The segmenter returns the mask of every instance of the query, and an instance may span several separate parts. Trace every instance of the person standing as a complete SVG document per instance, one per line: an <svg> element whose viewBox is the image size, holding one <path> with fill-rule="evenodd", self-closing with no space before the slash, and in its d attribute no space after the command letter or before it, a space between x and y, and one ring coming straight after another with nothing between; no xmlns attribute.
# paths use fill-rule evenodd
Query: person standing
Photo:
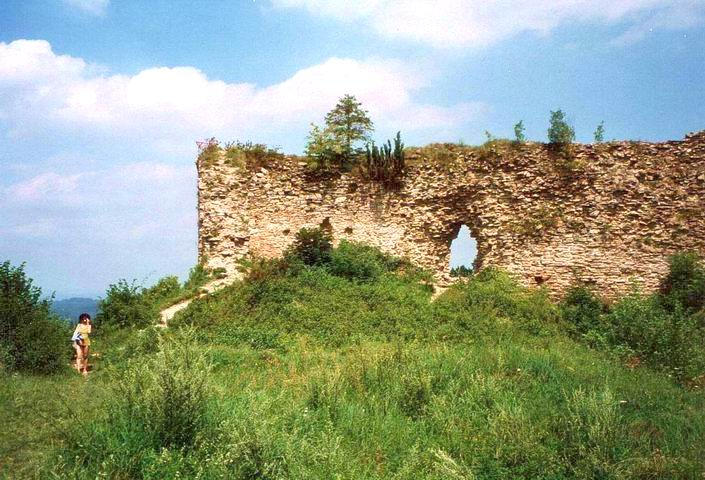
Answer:
<svg viewBox="0 0 705 480"><path fill-rule="evenodd" d="M89 337L92 330L91 319L90 315L86 313L82 313L79 317L79 320L72 337L73 345L76 352L76 369L86 377L88 373L88 358L90 347L90 339Z"/></svg>

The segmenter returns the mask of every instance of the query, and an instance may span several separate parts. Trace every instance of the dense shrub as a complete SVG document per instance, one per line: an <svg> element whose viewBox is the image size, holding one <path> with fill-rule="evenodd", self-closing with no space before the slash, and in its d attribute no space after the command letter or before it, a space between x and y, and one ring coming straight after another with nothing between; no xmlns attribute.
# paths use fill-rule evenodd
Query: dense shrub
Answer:
<svg viewBox="0 0 705 480"><path fill-rule="evenodd" d="M398 185L404 172L405 164L404 143L401 141L400 132L397 132L393 148L390 140L378 147L375 145L374 141L366 145L366 162L363 164L364 168L365 176L370 179L379 181L386 185L391 186Z"/></svg>
<svg viewBox="0 0 705 480"><path fill-rule="evenodd" d="M566 120L564 112L560 110L550 112L550 125L547 133L549 142L556 145L565 145L573 143L575 140L575 132L572 126Z"/></svg>
<svg viewBox="0 0 705 480"><path fill-rule="evenodd" d="M661 281L660 290L664 305L670 311L674 311L679 304L689 312L696 312L705 308L705 267L700 257L694 252L685 252L673 255L669 259L669 274Z"/></svg>
<svg viewBox="0 0 705 480"><path fill-rule="evenodd" d="M568 324L575 328L578 333L583 334L591 330L599 327L600 319L601 314L606 311L606 306L591 290L584 286L575 286L568 290L560 304L561 315Z"/></svg>
<svg viewBox="0 0 705 480"><path fill-rule="evenodd" d="M450 272L450 276L453 277L468 277L472 276L473 272L473 268L472 267L468 267L464 265L462 265L455 267L451 268Z"/></svg>
<svg viewBox="0 0 705 480"><path fill-rule="evenodd" d="M157 317L157 312L155 306L144 294L144 289L140 286L136 285L135 281L129 283L121 278L116 284L110 284L106 292L106 297L99 302L99 312L96 318L96 323L103 325L110 325L120 327L127 327L131 326L142 327L155 322Z"/></svg>
<svg viewBox="0 0 705 480"><path fill-rule="evenodd" d="M705 272L699 259L694 253L680 253L669 258L670 271L661 283L660 291L652 295L631 294L619 300L608 309L593 293L583 287L575 287L567 293L560 306L563 319L592 345L615 352L629 359L630 363L644 363L658 370L666 371L682 382L690 382L705 373L705 317L702 312L705 292Z"/></svg>
<svg viewBox="0 0 705 480"><path fill-rule="evenodd" d="M362 244L342 240L337 248L332 250L329 262L328 269L332 274L353 280L368 281L375 279L383 273L395 270L400 264L400 260L386 255L376 248Z"/></svg>
<svg viewBox="0 0 705 480"><path fill-rule="evenodd" d="M670 312L663 307L661 300L658 296L644 296L633 294L624 298L614 305L609 313L603 317L603 322L594 332L611 347L633 355L656 369L667 371L680 380L689 380L705 373L705 328L699 325L695 316L687 313L683 308L678 306L674 311Z"/></svg>
<svg viewBox="0 0 705 480"><path fill-rule="evenodd" d="M155 285L144 290L142 293L148 303L157 304L179 295L181 292L181 284L176 276L166 276L157 281Z"/></svg>
<svg viewBox="0 0 705 480"><path fill-rule="evenodd" d="M226 143L224 149L226 162L233 166L244 167L251 169L258 169L266 166L275 161L281 160L284 156L277 148L272 148L264 144L254 143L250 141L244 142L237 141Z"/></svg>
<svg viewBox="0 0 705 480"><path fill-rule="evenodd" d="M194 292L207 283L222 272L211 271L202 264L200 263L189 269L189 275L183 286L183 289L189 291Z"/></svg>
<svg viewBox="0 0 705 480"><path fill-rule="evenodd" d="M328 229L321 227L316 228L303 228L296 233L295 239L290 249L288 250L287 255L299 258L307 266L324 265L330 261L332 246L332 237L331 233Z"/></svg>
<svg viewBox="0 0 705 480"><path fill-rule="evenodd" d="M472 319L476 321L483 317L487 321L508 320L521 329L534 334L554 331L559 317L559 313L556 307L550 300L546 291L527 289L519 285L515 279L505 272L492 268L486 268L477 273L468 281L456 287L461 296L455 300L477 317ZM468 321L462 317L459 321Z"/></svg>
<svg viewBox="0 0 705 480"><path fill-rule="evenodd" d="M70 330L68 325L50 312L50 300L41 299L41 289L33 285L31 279L26 276L23 264L15 268L7 261L0 265L0 369L25 371L37 373L49 373L57 371L67 362L70 349Z"/></svg>

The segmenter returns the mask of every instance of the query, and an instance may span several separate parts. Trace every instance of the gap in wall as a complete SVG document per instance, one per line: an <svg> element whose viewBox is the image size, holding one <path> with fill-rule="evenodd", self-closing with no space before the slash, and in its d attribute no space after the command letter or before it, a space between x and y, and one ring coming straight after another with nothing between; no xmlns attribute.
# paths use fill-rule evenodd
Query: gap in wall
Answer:
<svg viewBox="0 0 705 480"><path fill-rule="evenodd" d="M450 247L450 258L449 267L452 276L455 273L463 276L471 273L473 269L473 263L477 255L477 244L475 239L473 238L467 225L462 224L454 240L452 240Z"/></svg>

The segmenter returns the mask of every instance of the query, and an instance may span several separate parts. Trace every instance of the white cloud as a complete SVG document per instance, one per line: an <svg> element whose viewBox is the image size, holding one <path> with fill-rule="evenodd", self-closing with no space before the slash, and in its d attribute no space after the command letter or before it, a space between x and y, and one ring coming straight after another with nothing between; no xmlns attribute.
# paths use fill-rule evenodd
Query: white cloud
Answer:
<svg viewBox="0 0 705 480"><path fill-rule="evenodd" d="M700 0L437 0L367 0L357 4L348 0L272 0L274 6L284 8L304 8L316 15L331 17L341 21L369 24L381 35L388 38L408 40L431 44L436 47L482 47L523 32L548 33L559 25L570 22L600 22L604 23L627 22L641 26L643 16L659 18L665 16L679 19L684 25L692 21L693 14L697 14L701 22L705 4ZM659 27L679 28L675 25L659 25Z"/></svg>
<svg viewBox="0 0 705 480"><path fill-rule="evenodd" d="M194 165L177 166L162 162L136 162L124 165L104 166L84 171L48 170L0 189L0 250L15 263L25 262L42 275L35 277L46 294L52 290L65 291L99 292L120 277L151 281L164 274L183 273L196 262L196 174Z"/></svg>
<svg viewBox="0 0 705 480"><path fill-rule="evenodd" d="M176 166L160 162L140 162L75 173L42 172L29 179L17 182L0 190L0 209L8 215L4 222L7 233L23 236L64 238L78 224L91 227L93 235L109 238L137 239L147 234L170 230L173 225L182 225L181 218L186 213L190 218L195 216L195 169L192 165ZM190 205L194 209L184 209L184 205ZM115 228L116 224L125 228Z"/></svg>
<svg viewBox="0 0 705 480"><path fill-rule="evenodd" d="M64 0L65 3L71 6L79 9L89 14L100 16L104 15L111 0Z"/></svg>
<svg viewBox="0 0 705 480"><path fill-rule="evenodd" d="M45 172L30 179L14 184L7 189L6 196L17 201L31 201L58 196L68 199L76 193L81 174L67 175L60 175L53 172Z"/></svg>
<svg viewBox="0 0 705 480"><path fill-rule="evenodd" d="M392 123L403 119L405 131L458 125L470 120L482 110L482 104L463 104L450 106L428 105L415 101L414 96L418 90L428 85L429 79L422 70L396 60L370 58L366 60L331 58L320 64L301 70L278 84L262 87L246 83L229 83L210 79L195 67L151 68L132 75L107 75L79 58L55 54L48 42L40 40L18 40L8 44L0 43L0 110L16 136L34 135L39 127L48 129L63 125L115 136L148 138L153 145L170 140L182 142L213 135L244 138L263 129L283 129L293 124L301 126L320 119L344 93L352 93L364 104L377 124L390 129L401 128Z"/></svg>

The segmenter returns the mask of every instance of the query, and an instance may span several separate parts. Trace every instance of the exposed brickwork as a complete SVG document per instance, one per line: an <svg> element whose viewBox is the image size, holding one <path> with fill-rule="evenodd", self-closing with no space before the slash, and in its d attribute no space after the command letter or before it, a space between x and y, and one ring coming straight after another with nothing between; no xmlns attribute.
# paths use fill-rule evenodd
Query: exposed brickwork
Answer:
<svg viewBox="0 0 705 480"><path fill-rule="evenodd" d="M497 266L510 272L526 285L544 284L555 294L577 281L593 284L608 297L626 292L635 281L646 290L654 289L667 270L667 255L690 248L705 255L705 131L687 136L685 140L660 143L625 142L596 145L573 145L572 161L567 161L544 144L529 143L522 145L499 144L485 149L451 146L406 150L410 166L401 189L392 192L349 173L325 180L308 178L304 163L294 156L256 171L230 166L222 156L213 162L199 161L199 254L212 268L223 267L233 276L237 259L248 253L265 256L279 256L301 227L317 226L328 219L336 240L344 238L376 245L434 271L439 281L448 281L449 247L461 224L468 225L478 245L478 266Z"/></svg>

